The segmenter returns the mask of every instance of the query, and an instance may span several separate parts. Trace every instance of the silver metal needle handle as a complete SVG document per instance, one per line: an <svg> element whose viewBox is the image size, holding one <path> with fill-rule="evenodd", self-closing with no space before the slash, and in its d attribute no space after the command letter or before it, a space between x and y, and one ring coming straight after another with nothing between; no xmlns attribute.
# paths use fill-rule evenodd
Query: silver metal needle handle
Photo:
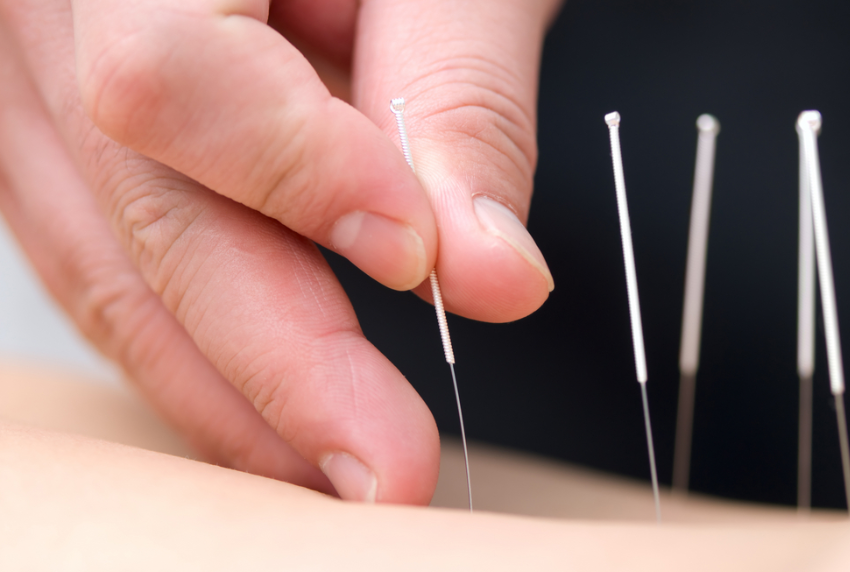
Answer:
<svg viewBox="0 0 850 572"><path fill-rule="evenodd" d="M688 491L689 480L696 379L699 358L708 237L716 139L720 129L719 123L712 115L704 114L697 119L698 139L689 231L680 350L680 380L673 468L672 486L675 491L684 493Z"/></svg>
<svg viewBox="0 0 850 572"><path fill-rule="evenodd" d="M822 121L819 111L804 111L798 118L798 126L803 146L811 201L817 265L827 349L827 358L831 389L835 399L846 500L850 508L850 444L848 444L847 427L843 398L845 387L832 264L829 242L817 145L817 135L820 131Z"/></svg>
<svg viewBox="0 0 850 572"><path fill-rule="evenodd" d="M637 378L640 384L653 492L657 521L661 521L660 498L653 441L646 388L647 372L644 343L631 232L619 136L620 115L615 111L604 116L609 129L617 200L626 277Z"/></svg>

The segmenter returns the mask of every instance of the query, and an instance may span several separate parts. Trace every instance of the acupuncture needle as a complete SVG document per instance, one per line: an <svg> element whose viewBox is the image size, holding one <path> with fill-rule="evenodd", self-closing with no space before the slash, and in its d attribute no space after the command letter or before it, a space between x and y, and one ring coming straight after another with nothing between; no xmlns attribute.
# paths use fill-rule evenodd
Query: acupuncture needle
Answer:
<svg viewBox="0 0 850 572"><path fill-rule="evenodd" d="M815 279L815 249L811 199L808 173L806 167L806 154L803 142L803 132L799 122L796 126L799 142L799 242L798 265L798 323L797 368L799 380L798 455L797 504L799 512L804 513L810 511L811 501L812 418L813 414L812 378L814 370L815 348Z"/></svg>
<svg viewBox="0 0 850 572"><path fill-rule="evenodd" d="M467 443L457 380L454 366L455 360L450 338L442 296L436 269L432 269L429 278L441 338L446 361L450 366L460 425L466 472L469 510L473 511L470 470ZM404 117L405 102L404 98L396 98L391 100L390 107L396 118L403 154L411 170L416 173L410 148Z"/></svg>
<svg viewBox="0 0 850 572"><path fill-rule="evenodd" d="M803 147L810 195L815 244L818 279L826 338L828 367L831 390L835 400L835 404L846 499L850 509L850 446L848 446L847 426L843 398L845 388L831 257L826 220L816 136L820 131L822 122L820 113L816 111L804 111L799 117L797 122Z"/></svg>
<svg viewBox="0 0 850 572"><path fill-rule="evenodd" d="M716 139L720 129L719 122L710 114L702 114L697 120L698 138L689 231L679 364L680 372L679 394L673 468L672 486L674 491L686 493L689 487L689 481L695 396L696 377L699 363L706 263Z"/></svg>
<svg viewBox="0 0 850 572"><path fill-rule="evenodd" d="M613 167L620 226L625 267L632 336L637 377L641 390L642 401L656 516L657 521L661 522L660 498L646 387L647 377L647 370L638 293L634 254L626 194L619 136L620 115L616 111L605 115L605 121L609 128Z"/></svg>

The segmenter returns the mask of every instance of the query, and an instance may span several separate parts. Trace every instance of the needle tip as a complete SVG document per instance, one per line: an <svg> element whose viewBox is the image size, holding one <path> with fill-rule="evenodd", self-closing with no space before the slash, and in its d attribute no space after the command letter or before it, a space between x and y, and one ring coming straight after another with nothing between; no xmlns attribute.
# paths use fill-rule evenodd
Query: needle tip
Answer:
<svg viewBox="0 0 850 572"><path fill-rule="evenodd" d="M720 125L716 118L709 114L703 114L698 117L696 124L700 132L717 134L720 130Z"/></svg>
<svg viewBox="0 0 850 572"><path fill-rule="evenodd" d="M617 111L605 114L605 122L609 127L616 126L618 127L620 123L620 115Z"/></svg>
<svg viewBox="0 0 850 572"><path fill-rule="evenodd" d="M815 110L808 110L801 113L798 118L797 125L798 129L808 127L812 128L818 135L820 132L822 120L820 112Z"/></svg>
<svg viewBox="0 0 850 572"><path fill-rule="evenodd" d="M404 111L405 106L405 102L404 98L395 98L391 100L390 109L395 113L399 113Z"/></svg>

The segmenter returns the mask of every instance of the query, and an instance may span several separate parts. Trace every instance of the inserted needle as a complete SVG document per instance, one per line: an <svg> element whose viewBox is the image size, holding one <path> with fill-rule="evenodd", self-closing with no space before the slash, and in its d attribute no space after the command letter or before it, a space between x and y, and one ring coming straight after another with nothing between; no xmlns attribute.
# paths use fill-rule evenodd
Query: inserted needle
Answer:
<svg viewBox="0 0 850 572"><path fill-rule="evenodd" d="M707 250L716 139L720 125L712 115L704 114L697 119L698 139L689 231L679 364L680 370L680 381L672 485L674 491L688 492L689 482L696 379L699 362Z"/></svg>
<svg viewBox="0 0 850 572"><path fill-rule="evenodd" d="M822 121L819 111L805 111L799 115L797 124L802 142L808 186L810 193L820 294L826 338L828 366L831 390L834 394L846 498L850 508L850 449L848 445L847 426L843 398L845 388L831 257L826 220L816 135L820 132Z"/></svg>
<svg viewBox="0 0 850 572"><path fill-rule="evenodd" d="M432 269L430 276L430 284L446 361L450 365L454 390L458 412L464 455L468 494L468 505L471 513L473 509L469 461L467 443L460 399L454 365L455 361L448 328L447 321L436 269ZM416 173L412 157L404 117L405 102L403 98L391 99L390 107L396 118L402 149L405 159L413 172Z"/></svg>
<svg viewBox="0 0 850 572"><path fill-rule="evenodd" d="M798 331L797 366L799 381L798 458L797 500L798 510L805 513L810 509L811 503L812 420L813 414L812 379L814 370L815 348L815 276L815 250L812 211L812 202L802 128L798 121L796 128L799 140L799 238L798 273Z"/></svg>
<svg viewBox="0 0 850 572"><path fill-rule="evenodd" d="M620 115L616 111L605 115L605 121L609 128L613 167L626 275L627 288L637 379L640 384L649 457L653 492L657 521L661 521L660 498L646 387L647 371L634 257L630 224L626 194L619 136Z"/></svg>

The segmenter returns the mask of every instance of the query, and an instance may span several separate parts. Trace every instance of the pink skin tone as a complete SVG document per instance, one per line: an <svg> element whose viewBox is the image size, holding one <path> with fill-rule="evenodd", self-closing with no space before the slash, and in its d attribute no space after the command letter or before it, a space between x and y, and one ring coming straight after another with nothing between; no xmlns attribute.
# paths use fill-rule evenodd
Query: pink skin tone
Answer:
<svg viewBox="0 0 850 572"><path fill-rule="evenodd" d="M439 440L431 414L398 370L363 338L350 303L311 240L338 251L383 285L429 297L424 279L436 264L448 310L471 318L495 322L515 320L539 308L554 285L543 256L522 226L528 212L535 161L536 76L544 29L558 5L554 0L388 1L210 1L0 0L0 207L46 284L88 337L123 368L153 404L209 458L221 464L339 494L345 499L424 504L433 494L439 461ZM399 151L389 99L404 95L418 178L411 173ZM316 69L336 91L351 93L350 104L332 96ZM314 59L316 68L293 46L294 42Z"/></svg>

